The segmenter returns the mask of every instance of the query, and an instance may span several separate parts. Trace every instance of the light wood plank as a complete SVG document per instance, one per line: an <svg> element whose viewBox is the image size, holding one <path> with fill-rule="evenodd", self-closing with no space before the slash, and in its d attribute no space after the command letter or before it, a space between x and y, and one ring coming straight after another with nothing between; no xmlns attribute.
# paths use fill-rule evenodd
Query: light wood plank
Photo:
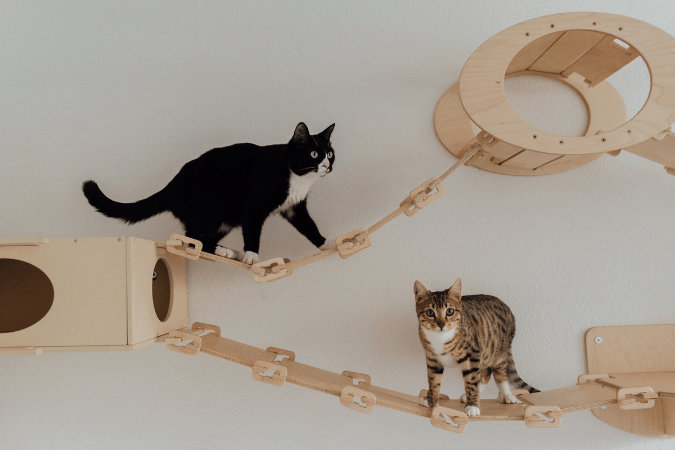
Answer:
<svg viewBox="0 0 675 450"><path fill-rule="evenodd" d="M661 140L653 138L644 141L638 144L625 148L625 150L632 153L663 165L667 168L675 169L675 132L667 131L665 135Z"/></svg>
<svg viewBox="0 0 675 450"><path fill-rule="evenodd" d="M601 41L605 35L599 32L578 30L569 30L564 33L542 56L529 67L529 70L551 73L561 73L579 58Z"/></svg>
<svg viewBox="0 0 675 450"><path fill-rule="evenodd" d="M531 405L540 406L558 406L564 413L589 409L596 408L616 403L616 390L602 386L594 382L589 382L583 384L549 391L531 394L523 394L517 397Z"/></svg>
<svg viewBox="0 0 675 450"><path fill-rule="evenodd" d="M577 73L583 76L588 84L592 87L601 82L631 62L639 56L639 52L634 48L630 46L627 49L615 42L615 36L607 35L592 48L577 60L569 67L562 72L562 76L568 76L573 73Z"/></svg>
<svg viewBox="0 0 675 450"><path fill-rule="evenodd" d="M539 38L528 44L519 51L510 63L506 71L507 75L518 72L525 71L538 59L562 36L564 32L560 32L552 33Z"/></svg>

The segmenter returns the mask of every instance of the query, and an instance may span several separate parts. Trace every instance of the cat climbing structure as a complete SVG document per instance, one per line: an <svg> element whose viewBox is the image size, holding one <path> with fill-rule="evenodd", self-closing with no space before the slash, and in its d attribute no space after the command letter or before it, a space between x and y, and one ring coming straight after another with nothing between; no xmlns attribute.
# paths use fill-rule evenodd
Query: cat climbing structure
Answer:
<svg viewBox="0 0 675 450"><path fill-rule="evenodd" d="M258 283L286 278L298 268L338 253L345 260L371 245L372 234L400 215L412 216L443 194L442 181L463 164L507 175L539 175L556 173L578 167L603 155L625 149L664 165L670 174L675 174L675 135L668 129L675 121L675 39L653 26L623 16L595 13L569 13L529 20L501 32L482 45L466 63L459 80L440 100L435 115L436 132L445 146L460 159L449 170L413 189L396 210L369 228L361 228L339 236L331 249L294 261L278 257L252 266L201 251L202 242L174 234L168 241L156 242L133 238L89 238L67 239L21 238L0 239L0 297L4 303L0 321L0 355L71 351L130 350L163 341L169 349L193 356L204 353L251 367L253 379L279 387L287 382L336 396L345 407L369 414L376 405L428 418L433 426L461 433L470 421L517 420L531 427L558 427L565 413L589 409L610 425L639 435L675 437L675 325L592 328L586 335L588 374L580 377L576 386L534 394L518 393L521 404L505 404L493 399L481 400L481 416L467 418L460 401L444 397L434 409L419 405L424 392L414 396L374 386L369 375L347 371L337 374L296 362L294 352L271 347L263 350L222 337L218 327L197 322L187 329L186 259L216 261L250 271ZM590 121L584 137L561 137L534 128L515 115L504 96L504 79L519 75L547 76L568 84L578 91L589 109ZM605 79L637 57L643 57L652 77L650 95L643 109L627 123L623 101ZM482 130L477 135L472 131L472 121Z"/></svg>
<svg viewBox="0 0 675 450"><path fill-rule="evenodd" d="M462 157L471 144L485 136L494 138L468 164L483 170L506 175L544 175L557 173L580 167L607 153L615 155L623 149L661 164L675 176L675 134L669 130L675 119L675 38L660 29L642 21L614 14L579 12L552 15L525 21L500 32L481 45L465 63L458 82L451 86L438 103L434 117L436 133L443 145L455 156ZM519 117L510 107L505 94L504 79L518 76L543 76L565 83L579 94L587 107L589 122L584 136L561 136L535 128ZM650 93L642 109L630 120L626 122L626 110L622 97L605 79L641 56L650 73ZM472 122L482 130L477 137L472 128Z"/></svg>

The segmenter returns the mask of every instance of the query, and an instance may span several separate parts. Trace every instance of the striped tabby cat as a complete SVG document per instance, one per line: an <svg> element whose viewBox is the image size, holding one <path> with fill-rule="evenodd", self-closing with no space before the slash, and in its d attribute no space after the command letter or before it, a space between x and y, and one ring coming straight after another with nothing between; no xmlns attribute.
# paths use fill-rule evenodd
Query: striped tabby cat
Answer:
<svg viewBox="0 0 675 450"><path fill-rule="evenodd" d="M507 305L494 296L482 295L461 296L461 280L457 279L449 290L438 292L430 292L417 280L414 285L416 308L419 324L419 336L426 353L429 387L427 397L419 400L423 405L433 407L438 403L442 375L446 367L461 366L466 393L460 398L466 405L464 411L469 416L476 416L480 414L479 404L480 394L493 375L499 390L499 398L505 403L516 403L517 399L511 392L510 388L527 390L532 393L540 392L523 381L517 373L511 350L511 344L515 334L515 318Z"/></svg>

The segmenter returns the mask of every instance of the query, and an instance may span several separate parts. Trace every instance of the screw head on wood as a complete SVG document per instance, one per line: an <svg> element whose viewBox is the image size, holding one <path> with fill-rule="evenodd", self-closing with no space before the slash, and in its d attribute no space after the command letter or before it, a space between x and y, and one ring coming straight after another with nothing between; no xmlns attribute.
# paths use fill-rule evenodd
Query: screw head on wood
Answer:
<svg viewBox="0 0 675 450"><path fill-rule="evenodd" d="M595 338L594 342L597 344L601 344L603 340L601 336L600 338L599 336Z"/></svg>

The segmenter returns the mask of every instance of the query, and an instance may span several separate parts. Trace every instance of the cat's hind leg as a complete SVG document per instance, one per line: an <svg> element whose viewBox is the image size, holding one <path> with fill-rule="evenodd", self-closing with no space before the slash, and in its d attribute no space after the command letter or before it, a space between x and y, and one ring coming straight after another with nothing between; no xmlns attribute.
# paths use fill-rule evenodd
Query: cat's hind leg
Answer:
<svg viewBox="0 0 675 450"><path fill-rule="evenodd" d="M499 390L498 399L504 403L509 404L513 404L518 403L518 399L512 394L506 374L507 368L507 362L503 361L493 368L493 370L495 381Z"/></svg>

